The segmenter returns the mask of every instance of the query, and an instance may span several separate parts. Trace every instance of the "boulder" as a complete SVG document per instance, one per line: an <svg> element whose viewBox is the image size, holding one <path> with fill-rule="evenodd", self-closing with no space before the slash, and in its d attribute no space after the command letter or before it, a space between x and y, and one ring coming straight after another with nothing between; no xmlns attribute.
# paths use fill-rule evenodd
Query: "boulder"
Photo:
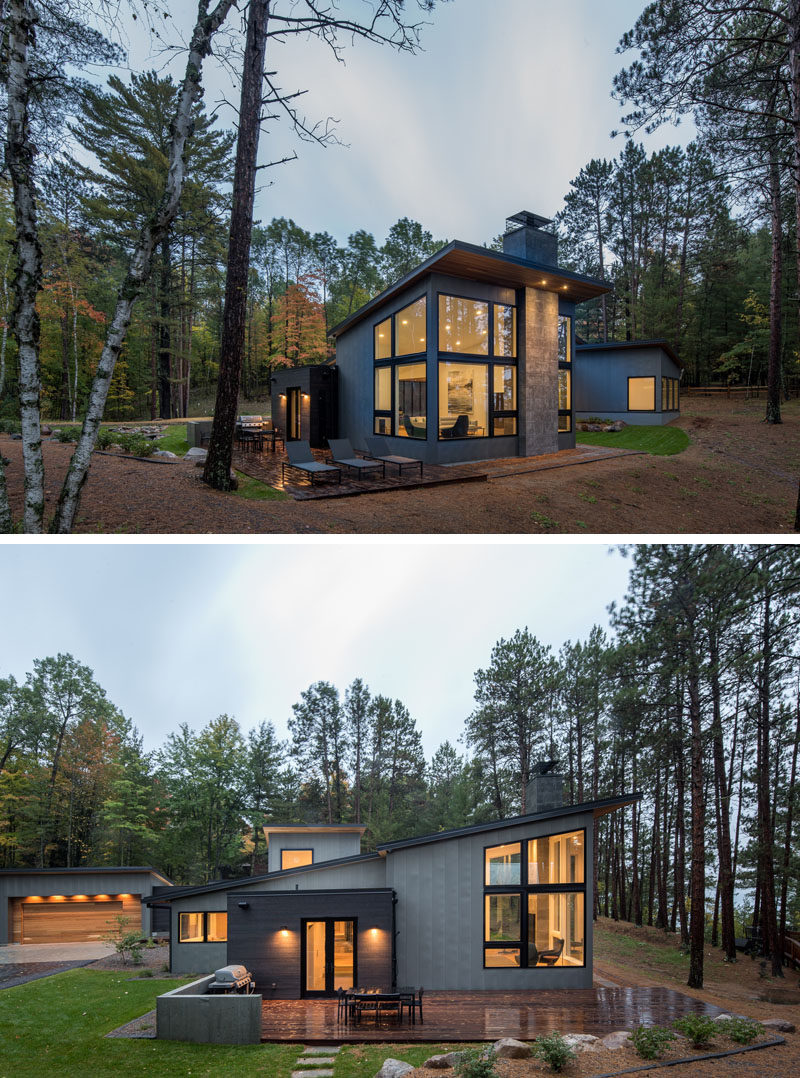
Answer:
<svg viewBox="0 0 800 1078"><path fill-rule="evenodd" d="M22 441L22 437L21 433L12 433L10 436L12 440Z"/></svg>
<svg viewBox="0 0 800 1078"><path fill-rule="evenodd" d="M423 1068L435 1070L452 1069L453 1064L445 1054L438 1054L429 1058L422 1064Z"/></svg>
<svg viewBox="0 0 800 1078"><path fill-rule="evenodd" d="M626 425L624 421L618 420L610 425L608 429L612 432L621 432Z"/></svg>
<svg viewBox="0 0 800 1078"><path fill-rule="evenodd" d="M599 1038L595 1036L587 1034L570 1034L564 1035L564 1040L571 1049L578 1053L596 1050L599 1044Z"/></svg>
<svg viewBox="0 0 800 1078"><path fill-rule="evenodd" d="M374 1078L401 1078L416 1068L413 1065L393 1058L387 1058L380 1069L376 1074Z"/></svg>
<svg viewBox="0 0 800 1078"><path fill-rule="evenodd" d="M723 1013L716 1016L714 1016L713 1020L719 1022L728 1021L732 1018L732 1014Z"/></svg>
<svg viewBox="0 0 800 1078"><path fill-rule="evenodd" d="M177 459L177 454L167 450L157 450L151 455L156 458L167 459Z"/></svg>
<svg viewBox="0 0 800 1078"><path fill-rule="evenodd" d="M193 447L188 450L183 459L196 462L196 463L201 464L205 463L208 451L206 449L199 447Z"/></svg>
<svg viewBox="0 0 800 1078"><path fill-rule="evenodd" d="M41 436L49 436L52 432L52 428L47 425L42 425L40 429Z"/></svg>
<svg viewBox="0 0 800 1078"><path fill-rule="evenodd" d="M794 1033L796 1029L795 1025L787 1019L776 1017L767 1019L761 1021L761 1024L767 1029L783 1033Z"/></svg>
<svg viewBox="0 0 800 1078"><path fill-rule="evenodd" d="M610 1050L618 1050L624 1048L631 1047L631 1043L629 1039L630 1033L626 1030L618 1030L605 1035L602 1039L602 1043L604 1047Z"/></svg>
<svg viewBox="0 0 800 1078"><path fill-rule="evenodd" d="M492 1048L492 1053L498 1058L503 1058L518 1059L531 1057L532 1052L531 1048L528 1044L512 1038L503 1038L495 1042Z"/></svg>

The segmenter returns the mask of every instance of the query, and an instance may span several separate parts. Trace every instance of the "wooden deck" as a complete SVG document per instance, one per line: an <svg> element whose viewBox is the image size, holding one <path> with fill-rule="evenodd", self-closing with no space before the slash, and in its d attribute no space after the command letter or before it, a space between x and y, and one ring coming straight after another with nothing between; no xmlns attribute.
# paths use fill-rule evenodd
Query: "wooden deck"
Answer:
<svg viewBox="0 0 800 1078"><path fill-rule="evenodd" d="M718 1008L668 988L599 988L580 990L522 992L426 992L424 996L424 1024L399 1026L386 1018L378 1027L370 1020L356 1027L337 1024L337 1004L331 1000L272 1001L262 1004L262 1041L316 1044L375 1042L476 1042L491 1041L506 1036L528 1041L547 1031L586 1033L601 1036L614 1030L631 1029L640 1024L669 1025L676 1018L691 1012L714 1016L722 1012Z"/></svg>

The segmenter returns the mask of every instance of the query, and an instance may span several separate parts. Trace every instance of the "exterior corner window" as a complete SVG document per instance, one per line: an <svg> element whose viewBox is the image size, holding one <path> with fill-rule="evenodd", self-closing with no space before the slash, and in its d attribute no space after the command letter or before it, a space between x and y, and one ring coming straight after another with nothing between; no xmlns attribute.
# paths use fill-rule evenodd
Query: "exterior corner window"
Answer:
<svg viewBox="0 0 800 1078"><path fill-rule="evenodd" d="M662 377L662 411L678 411L678 379L665 377Z"/></svg>
<svg viewBox="0 0 800 1078"><path fill-rule="evenodd" d="M310 849L285 849L281 851L281 870L285 870L309 865L313 863L313 851Z"/></svg>
<svg viewBox="0 0 800 1078"><path fill-rule="evenodd" d="M426 340L427 332L426 300L424 296L394 314L394 337L395 345L394 356L400 356L411 355L426 351L427 347Z"/></svg>
<svg viewBox="0 0 800 1078"><path fill-rule="evenodd" d="M516 307L502 304L495 304L493 309L494 313L494 357L511 358L517 358L517 316Z"/></svg>
<svg viewBox="0 0 800 1078"><path fill-rule="evenodd" d="M375 360L379 360L391 358L392 352L391 317L374 326L374 356Z"/></svg>
<svg viewBox="0 0 800 1078"><path fill-rule="evenodd" d="M439 295L439 351L483 356L489 354L489 302L481 301L446 295Z"/></svg>
<svg viewBox="0 0 800 1078"><path fill-rule="evenodd" d="M179 942L184 943L204 942L204 916L202 912L196 913L180 913L179 918Z"/></svg>
<svg viewBox="0 0 800 1078"><path fill-rule="evenodd" d="M395 433L401 436L422 439L427 439L426 362L398 364L394 367L395 375Z"/></svg>
<svg viewBox="0 0 800 1078"><path fill-rule="evenodd" d="M527 927L528 967L552 967L581 966L585 965L585 900L583 892L537 892L528 894Z"/></svg>
<svg viewBox="0 0 800 1078"><path fill-rule="evenodd" d="M521 937L521 925L520 921L521 903L521 895L504 893L500 894L486 894L485 899L485 942L518 942Z"/></svg>
<svg viewBox="0 0 800 1078"><path fill-rule="evenodd" d="M373 433L377 435L391 435L391 416L376 416L374 418L374 424Z"/></svg>
<svg viewBox="0 0 800 1078"><path fill-rule="evenodd" d="M558 318L558 362L570 364L572 360L572 317L559 315Z"/></svg>
<svg viewBox="0 0 800 1078"><path fill-rule="evenodd" d="M499 968L520 967L521 962L520 958L521 954L521 948L508 948L486 947L484 953L484 968Z"/></svg>
<svg viewBox="0 0 800 1078"><path fill-rule="evenodd" d="M651 412L655 410L655 376L646 377L628 377L628 411L647 411Z"/></svg>
<svg viewBox="0 0 800 1078"><path fill-rule="evenodd" d="M568 414L559 414L558 419L558 433L567 433L571 432L571 416Z"/></svg>
<svg viewBox="0 0 800 1078"><path fill-rule="evenodd" d="M489 369L488 364L439 361L439 439L444 440L488 436L488 393Z"/></svg>
<svg viewBox="0 0 800 1078"><path fill-rule="evenodd" d="M517 842L488 848L485 851L485 886L519 885L521 881L521 843Z"/></svg>
<svg viewBox="0 0 800 1078"><path fill-rule="evenodd" d="M558 403L559 411L565 411L569 412L571 408L571 371L568 369L559 369L558 374Z"/></svg>
<svg viewBox="0 0 800 1078"><path fill-rule="evenodd" d="M494 436L502 436L517 435L517 371L516 366L494 364L493 371L492 404L493 409L492 430Z"/></svg>
<svg viewBox="0 0 800 1078"><path fill-rule="evenodd" d="M207 921L206 942L223 942L227 941L227 913L223 912L208 912L206 915Z"/></svg>

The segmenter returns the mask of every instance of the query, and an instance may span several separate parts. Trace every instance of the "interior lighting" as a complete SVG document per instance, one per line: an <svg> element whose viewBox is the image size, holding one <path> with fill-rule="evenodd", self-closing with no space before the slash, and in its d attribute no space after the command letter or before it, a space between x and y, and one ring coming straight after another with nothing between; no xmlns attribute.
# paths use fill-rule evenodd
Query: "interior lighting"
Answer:
<svg viewBox="0 0 800 1078"><path fill-rule="evenodd" d="M408 324L408 320L403 319L402 322L403 325L407 325Z"/></svg>
<svg viewBox="0 0 800 1078"><path fill-rule="evenodd" d="M547 281L546 280L542 280L541 283L542 285L546 285L547 283Z"/></svg>

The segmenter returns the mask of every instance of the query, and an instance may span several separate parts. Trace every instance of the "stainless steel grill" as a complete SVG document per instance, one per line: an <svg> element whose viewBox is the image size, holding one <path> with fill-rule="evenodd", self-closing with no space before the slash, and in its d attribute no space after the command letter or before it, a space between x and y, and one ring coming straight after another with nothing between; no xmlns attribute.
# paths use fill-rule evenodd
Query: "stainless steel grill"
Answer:
<svg viewBox="0 0 800 1078"><path fill-rule="evenodd" d="M226 993L253 993L255 986L252 975L243 965L231 964L215 970L215 980L208 985L208 992L213 994Z"/></svg>

